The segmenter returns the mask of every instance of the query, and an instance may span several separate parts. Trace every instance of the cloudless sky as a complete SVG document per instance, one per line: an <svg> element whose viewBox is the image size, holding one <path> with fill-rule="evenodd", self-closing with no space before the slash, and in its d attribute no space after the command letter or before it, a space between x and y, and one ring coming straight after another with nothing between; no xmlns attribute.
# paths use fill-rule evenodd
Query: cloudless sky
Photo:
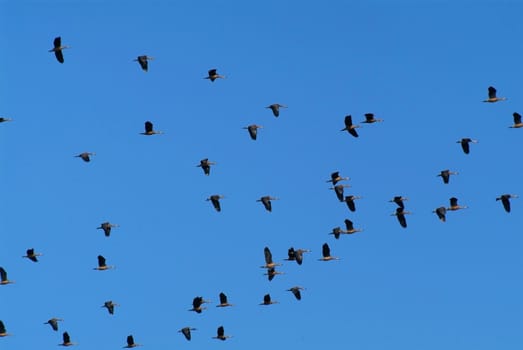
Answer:
<svg viewBox="0 0 523 350"><path fill-rule="evenodd" d="M1 46L0 115L14 120L0 125L1 223L0 265L16 283L0 287L0 318L13 336L0 339L0 349L17 350L54 347L61 342L61 333L67 330L79 348L117 349L123 347L128 333L147 348L200 349L335 348L371 350L390 349L522 349L523 198L512 200L512 213L506 213L495 198L504 193L523 194L521 155L523 129L511 129L513 112L523 113L522 63L523 3L516 1L96 1L4 0L0 2ZM354 213L337 200L327 181L333 170L351 178L344 193L362 196ZM385 121L359 128L359 139L341 131L345 114L358 124L369 111ZM408 228L401 228L394 216L395 205L387 201L396 195L407 196ZM263 270L263 247L269 246L282 274L268 282ZM448 213L445 224L431 212L454 196L468 209ZM348 218L365 231L336 240L329 232ZM284 260L290 247L310 249L301 266ZM55 36L63 37L65 64L59 64L50 50ZM196 295L212 301L201 314L187 311ZM326 241L340 261L320 262L321 247ZM508 101L486 104L488 86L494 86ZM456 142L465 136L479 140L466 156ZM278 197L270 214L255 200L265 195ZM217 162L208 177L196 166L203 157ZM107 239L97 227L106 220L119 225ZM445 168L460 172L445 186L437 174ZM140 136L147 119L164 135ZM224 195L219 213L204 199L214 194ZM132 60L141 55L153 56L146 73ZM21 257L30 247L43 254L37 264ZM115 270L93 271L100 253ZM232 338L222 342L211 338L221 324ZM64 318L58 333L42 323L53 317ZM216 308L220 291L228 294L232 308ZM121 304L112 316L100 307L107 299ZM197 328L190 343L176 331L186 326ZM227 77L213 82L203 79L211 67ZM266 107L274 102L287 106L276 119ZM299 302L286 290L296 285L306 287ZM262 124L255 142L242 126ZM259 307L266 292L280 304ZM83 152L96 152L89 164L74 156Z"/></svg>

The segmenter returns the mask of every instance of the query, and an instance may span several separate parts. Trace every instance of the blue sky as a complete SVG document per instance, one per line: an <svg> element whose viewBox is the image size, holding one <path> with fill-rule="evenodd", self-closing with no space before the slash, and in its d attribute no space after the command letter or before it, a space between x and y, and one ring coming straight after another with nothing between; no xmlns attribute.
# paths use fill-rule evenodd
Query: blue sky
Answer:
<svg viewBox="0 0 523 350"><path fill-rule="evenodd" d="M21 1L0 1L1 45L9 50L2 58L3 73L0 85L0 115L14 120L0 125L2 183L0 264L17 283L0 287L0 318L13 336L0 339L0 349L27 349L58 344L65 329L80 347L108 349L124 346L128 333L147 347L255 349L298 346L305 350L328 346L351 349L520 349L522 345L522 198L513 200L510 215L494 199L505 192L523 195L519 150L523 141L523 130L511 129L513 111L523 113L520 48L523 4L513 1L362 1L302 2L176 1ZM354 214L337 200L327 181L333 170L351 178L346 194L360 195ZM385 122L362 126L357 139L342 131L345 114L360 122L369 111ZM269 246L283 273L269 283L263 273L263 247ZM408 228L403 229L392 215L396 206L387 201L396 195L407 196ZM454 196L469 209L447 213L447 222L441 223L432 211ZM329 232L348 218L365 231L335 240ZM283 261L289 247L310 249L302 266ZM49 51L56 36L72 48L64 50L65 63L60 65ZM196 295L213 301L201 315L187 311ZM490 85L509 100L491 104L483 103ZM321 247L326 241L340 261L320 262ZM279 196L270 214L255 200L265 195ZM464 136L479 140L466 156L456 142ZM140 135L146 119L165 134L148 137ZM217 162L208 178L197 165L203 157ZM445 168L460 172L446 186L436 175ZM104 255L115 270L94 271L98 254ZM147 74L132 60L139 55L153 56ZM224 194L220 214L205 199L212 194ZM97 227L106 220L119 225L107 239ZM214 307L222 290L236 306L223 309ZM44 254L36 264L21 258L30 247ZM63 318L58 334L42 323L53 316ZM232 338L223 343L211 338L221 324ZM276 119L265 107L273 102L288 105ZM113 317L99 307L108 299L120 304ZM261 124L257 141L252 141L242 126ZM197 328L190 343L175 331L186 326ZM202 79L212 67L227 77L213 82ZM296 285L306 287L299 302L286 289ZM258 305L267 292L280 304L263 307ZM88 164L73 156L85 151L97 153Z"/></svg>

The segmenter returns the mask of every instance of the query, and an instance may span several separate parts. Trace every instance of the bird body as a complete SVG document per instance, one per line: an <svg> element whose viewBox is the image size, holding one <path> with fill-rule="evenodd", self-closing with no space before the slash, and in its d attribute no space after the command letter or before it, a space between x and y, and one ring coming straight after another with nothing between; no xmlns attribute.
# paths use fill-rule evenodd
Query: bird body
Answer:
<svg viewBox="0 0 523 350"><path fill-rule="evenodd" d="M450 176L453 175L458 175L458 172L451 171L447 169L446 170L442 170L437 176L440 176L442 179L444 183L444 184L448 184L450 179Z"/></svg>
<svg viewBox="0 0 523 350"><path fill-rule="evenodd" d="M53 48L48 51L50 52L54 52L55 54L55 56L58 62L63 63L64 63L64 59L62 50L65 49L70 48L69 46L61 44L61 37L55 37L55 38L53 42Z"/></svg>
<svg viewBox="0 0 523 350"><path fill-rule="evenodd" d="M220 79L225 79L225 76L221 75L217 73L217 69L210 69L208 72L208 76L204 77L204 79L208 79L212 82L213 82L217 79L222 78Z"/></svg>
<svg viewBox="0 0 523 350"><path fill-rule="evenodd" d="M255 201L259 202L263 202L262 203L267 211L272 212L272 200L278 200L279 198L268 196L264 196L259 199Z"/></svg>
<svg viewBox="0 0 523 350"><path fill-rule="evenodd" d="M105 307L108 311L109 314L112 315L114 314L114 310L116 306L119 306L119 304L114 303L114 302L110 300L103 303L105 304L100 307Z"/></svg>
<svg viewBox="0 0 523 350"><path fill-rule="evenodd" d="M291 288L286 291L291 291L297 300L301 300L301 292L299 291L306 289L304 288L299 286L295 286Z"/></svg>
<svg viewBox="0 0 523 350"><path fill-rule="evenodd" d="M207 201L211 201L212 204L216 211L220 212L221 210L220 198L221 200L225 196L216 194L217 195L212 195L205 200Z"/></svg>
<svg viewBox="0 0 523 350"><path fill-rule="evenodd" d="M261 128L263 128L263 126L254 124L247 126L242 129L247 129L249 133L250 137L252 140L256 140L257 138L257 130Z"/></svg>
<svg viewBox="0 0 523 350"><path fill-rule="evenodd" d="M463 138L460 140L456 141L456 143L460 143L463 151L465 154L469 154L470 152L470 143L478 143L478 141L470 138Z"/></svg>
<svg viewBox="0 0 523 350"><path fill-rule="evenodd" d="M157 134L163 134L163 132L162 131L158 131L153 129L153 123L149 121L147 121L144 123L144 127L145 131L139 134L149 136Z"/></svg>
<svg viewBox="0 0 523 350"><path fill-rule="evenodd" d="M22 256L25 258L29 258L28 259L34 262L38 262L38 256L42 256L42 254L40 253L35 253L34 249L32 248L26 250L26 255Z"/></svg>
<svg viewBox="0 0 523 350"><path fill-rule="evenodd" d="M511 211L511 207L510 198L517 198L520 196L513 194L504 194L499 197L496 198L496 201L501 200L503 206L506 212L508 213Z"/></svg>
<svg viewBox="0 0 523 350"><path fill-rule="evenodd" d="M132 61L137 61L142 69L143 71L147 72L148 70L148 61L150 60L154 60L154 57L149 56L145 55L141 55Z"/></svg>
<svg viewBox="0 0 523 350"><path fill-rule="evenodd" d="M96 154L92 152L84 152L75 156L80 158L85 162L90 162L90 157Z"/></svg>
<svg viewBox="0 0 523 350"><path fill-rule="evenodd" d="M360 127L359 125L355 125L352 123L352 119L351 115L347 115L344 120L345 126L346 127L340 130L342 131L346 131L354 137L360 137L355 129Z"/></svg>
<svg viewBox="0 0 523 350"><path fill-rule="evenodd" d="M197 165L197 167L201 167L204 172L205 175L210 175L210 171L211 165L217 164L214 162L212 162L207 159L209 158L206 158L201 160L199 165Z"/></svg>
<svg viewBox="0 0 523 350"><path fill-rule="evenodd" d="M117 224L112 224L109 222L104 222L98 227L97 228L97 229L101 229L104 231L104 235L107 237L109 237L111 232L111 229L114 227L119 227L119 225Z"/></svg>
<svg viewBox="0 0 523 350"><path fill-rule="evenodd" d="M447 221L446 220L446 211L447 211L445 207L443 206L441 206L434 210L433 213L436 213L439 219L443 222Z"/></svg>
<svg viewBox="0 0 523 350"><path fill-rule="evenodd" d="M190 341L191 339L191 331L196 330L196 328L186 327L183 328L178 331L178 332L183 334L186 339L186 340Z"/></svg>

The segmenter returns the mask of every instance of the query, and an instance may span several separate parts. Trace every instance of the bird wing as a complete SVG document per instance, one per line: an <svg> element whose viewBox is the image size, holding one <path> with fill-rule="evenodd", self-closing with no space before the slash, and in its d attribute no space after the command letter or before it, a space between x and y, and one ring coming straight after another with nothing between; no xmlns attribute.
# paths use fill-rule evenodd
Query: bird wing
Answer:
<svg viewBox="0 0 523 350"><path fill-rule="evenodd" d="M7 280L7 273L3 267L0 267L0 279L3 281Z"/></svg>
<svg viewBox="0 0 523 350"><path fill-rule="evenodd" d="M453 207L457 206L458 204L458 199L455 197L451 197L449 201L450 201L450 206Z"/></svg>
<svg viewBox="0 0 523 350"><path fill-rule="evenodd" d="M127 339L127 343L129 347L133 346L134 344L134 339L132 335L128 335L126 341Z"/></svg>
<svg viewBox="0 0 523 350"><path fill-rule="evenodd" d="M59 35L57 38L56 36L53 42L54 49L55 48L59 48L61 45L61 38Z"/></svg>
<svg viewBox="0 0 523 350"><path fill-rule="evenodd" d="M488 89L488 93L489 99L493 99L496 98L496 89L494 87L490 86Z"/></svg>
<svg viewBox="0 0 523 350"><path fill-rule="evenodd" d="M329 257L330 255L330 248L328 244L326 243L324 243L322 247L322 253L323 257Z"/></svg>
<svg viewBox="0 0 523 350"><path fill-rule="evenodd" d="M504 208L506 212L510 212L511 210L510 200L508 196L504 195L501 200Z"/></svg>
<svg viewBox="0 0 523 350"><path fill-rule="evenodd" d="M346 228L348 231L352 231L354 229L353 226L353 222L351 220L347 219L344 220L344 221Z"/></svg>
<svg viewBox="0 0 523 350"><path fill-rule="evenodd" d="M219 295L220 303L221 304L227 304L227 297L222 291Z"/></svg>
<svg viewBox="0 0 523 350"><path fill-rule="evenodd" d="M221 326L217 328L217 336L218 338L222 338L224 335L224 328L225 327Z"/></svg>
<svg viewBox="0 0 523 350"><path fill-rule="evenodd" d="M363 116L365 116L367 122L372 122L374 119L374 114L372 113L367 113Z"/></svg>
<svg viewBox="0 0 523 350"><path fill-rule="evenodd" d="M250 135L251 139L256 140L257 136L257 128L255 126L251 125L252 126L248 126L248 131Z"/></svg>
<svg viewBox="0 0 523 350"><path fill-rule="evenodd" d="M292 247L288 249L288 260L295 260L296 256L296 252L293 247Z"/></svg>
<svg viewBox="0 0 523 350"><path fill-rule="evenodd" d="M298 265L301 265L303 261L303 253L300 249L295 252L295 259Z"/></svg>
<svg viewBox="0 0 523 350"><path fill-rule="evenodd" d="M101 255L100 255L96 258L98 258L98 266L101 267L106 266L106 259Z"/></svg>
<svg viewBox="0 0 523 350"><path fill-rule="evenodd" d="M297 288L292 288L291 290L294 295L295 296L297 300L301 300L301 293L299 289Z"/></svg>
<svg viewBox="0 0 523 350"><path fill-rule="evenodd" d="M445 184L448 184L449 182L450 175L449 171L445 170L446 171L442 171L441 174L440 174Z"/></svg>
<svg viewBox="0 0 523 350"><path fill-rule="evenodd" d="M148 69L148 63L147 56L143 55L138 57L138 61L141 67L144 71L147 71Z"/></svg>
<svg viewBox="0 0 523 350"><path fill-rule="evenodd" d="M265 247L264 250L264 255L266 264L268 265L273 263L272 256L272 254L269 248L267 247Z"/></svg>
<svg viewBox="0 0 523 350"><path fill-rule="evenodd" d="M469 142L471 142L467 139L462 139L461 141L461 145L463 150L465 154L469 154L470 150Z"/></svg>
<svg viewBox="0 0 523 350"><path fill-rule="evenodd" d="M344 199L344 186L342 185L337 185L334 187L335 193L339 201L343 201Z"/></svg>
<svg viewBox="0 0 523 350"><path fill-rule="evenodd" d="M264 294L264 302L265 304L269 304L271 301L271 299L270 294L266 294L265 296Z"/></svg>
<svg viewBox="0 0 523 350"><path fill-rule="evenodd" d="M148 121L146 121L145 124L145 133L151 133L153 130L153 126L152 122Z"/></svg>
<svg viewBox="0 0 523 350"><path fill-rule="evenodd" d="M193 300L193 308L196 309L200 308L201 304L202 306L203 298L201 297L195 297Z"/></svg>
<svg viewBox="0 0 523 350"><path fill-rule="evenodd" d="M54 51L56 59L61 63L64 63L64 59L62 50L60 49Z"/></svg>
<svg viewBox="0 0 523 350"><path fill-rule="evenodd" d="M345 116L344 122L347 129L349 129L352 125L352 119L351 115L346 115L348 116Z"/></svg>
<svg viewBox="0 0 523 350"><path fill-rule="evenodd" d="M211 77L215 76L216 74L217 76L217 69L210 69L208 72L208 76Z"/></svg>
<svg viewBox="0 0 523 350"><path fill-rule="evenodd" d="M68 333L69 332L64 332L63 335L63 342L66 343L70 343L70 337Z"/></svg>
<svg viewBox="0 0 523 350"><path fill-rule="evenodd" d="M355 129L356 128L351 128L349 129L348 130L348 131L351 135L355 137L359 137L359 135Z"/></svg>
<svg viewBox="0 0 523 350"><path fill-rule="evenodd" d="M4 324L3 321L0 321L0 333L6 333L6 329Z"/></svg>
<svg viewBox="0 0 523 350"><path fill-rule="evenodd" d="M514 124L521 124L522 117L519 113L515 112L513 114L514 120Z"/></svg>
<svg viewBox="0 0 523 350"><path fill-rule="evenodd" d="M355 205L354 201L351 197L347 196L346 198L345 196L345 201L350 211L354 212L355 210Z"/></svg>
<svg viewBox="0 0 523 350"><path fill-rule="evenodd" d="M191 340L191 332L189 327L186 327L181 330L183 334L187 340Z"/></svg>

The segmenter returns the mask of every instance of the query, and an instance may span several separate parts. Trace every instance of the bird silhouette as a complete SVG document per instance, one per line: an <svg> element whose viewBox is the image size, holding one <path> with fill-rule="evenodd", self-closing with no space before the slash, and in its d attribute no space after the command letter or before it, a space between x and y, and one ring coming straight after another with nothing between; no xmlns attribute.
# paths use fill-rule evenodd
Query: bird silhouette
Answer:
<svg viewBox="0 0 523 350"><path fill-rule="evenodd" d="M197 330L196 328L186 327L183 328L178 331L178 332L183 334L186 339L186 340L190 341L191 339L191 331L196 330Z"/></svg>
<svg viewBox="0 0 523 350"><path fill-rule="evenodd" d="M61 44L61 37L59 36L54 38L53 44L53 48L48 51L50 52L54 52L56 58L58 62L63 63L64 63L64 59L62 50L65 49L70 48L69 46Z"/></svg>
<svg viewBox="0 0 523 350"><path fill-rule="evenodd" d="M505 97L497 97L497 92L495 88L491 86L489 86L488 89L488 99L482 101L484 102L493 103L495 102L507 100L507 98Z"/></svg>
<svg viewBox="0 0 523 350"><path fill-rule="evenodd" d="M503 206L506 212L509 213L511 210L511 206L510 199L513 198L517 198L520 196L513 194L504 194L496 198L496 201L501 200Z"/></svg>
<svg viewBox="0 0 523 350"><path fill-rule="evenodd" d="M360 127L359 125L355 125L352 123L352 119L351 115L347 115L344 120L345 126L346 127L340 130L342 131L346 131L350 134L355 137L360 137L355 129Z"/></svg>
<svg viewBox="0 0 523 350"><path fill-rule="evenodd" d="M401 208L403 209L405 208L404 201L408 201L408 198L406 197L400 196L396 196L392 198L394 199L389 200L389 202L392 202L396 204Z"/></svg>
<svg viewBox="0 0 523 350"><path fill-rule="evenodd" d="M450 211L453 211L467 208L467 206L462 206L458 204L458 199L455 197L451 197L449 200L450 205L446 209Z"/></svg>
<svg viewBox="0 0 523 350"><path fill-rule="evenodd" d="M197 167L201 167L204 172L205 175L210 175L210 173L211 165L215 165L217 163L209 161L208 158L206 158L201 160L199 165L197 165Z"/></svg>
<svg viewBox="0 0 523 350"><path fill-rule="evenodd" d="M470 143L478 143L478 141L470 138L463 138L460 140L456 141L456 143L460 143L463 151L465 154L469 154L470 152Z"/></svg>
<svg viewBox="0 0 523 350"><path fill-rule="evenodd" d="M295 297L297 300L301 300L301 292L299 291L306 289L304 288L299 286L295 286L286 290L292 292Z"/></svg>
<svg viewBox="0 0 523 350"><path fill-rule="evenodd" d="M90 157L95 155L95 153L93 152L84 152L74 156L80 158L85 162L90 162Z"/></svg>
<svg viewBox="0 0 523 350"><path fill-rule="evenodd" d="M355 202L354 201L358 199L359 199L363 198L359 196L349 195L347 196L345 196L344 200L347 205L348 209L352 212L355 212L356 210Z"/></svg>
<svg viewBox="0 0 523 350"><path fill-rule="evenodd" d="M54 331L58 331L58 322L60 321L64 321L60 318L52 318L43 324L49 324Z"/></svg>
<svg viewBox="0 0 523 350"><path fill-rule="evenodd" d="M4 285L11 284L15 283L15 282L8 279L6 270L2 267L0 267L0 285Z"/></svg>
<svg viewBox="0 0 523 350"><path fill-rule="evenodd" d="M9 333L8 333L4 324L3 321L0 320L0 337L5 337L13 335Z"/></svg>
<svg viewBox="0 0 523 350"><path fill-rule="evenodd" d="M222 291L219 295L219 297L220 303L215 307L226 307L233 306L233 304L230 304L226 295Z"/></svg>
<svg viewBox="0 0 523 350"><path fill-rule="evenodd" d="M372 123L381 122L384 120L382 119L378 119L374 118L374 114L372 113L368 113L364 114L364 115L366 119L361 123Z"/></svg>
<svg viewBox="0 0 523 350"><path fill-rule="evenodd" d="M245 127L243 127L243 129L247 129L249 133L250 137L252 140L256 140L257 138L257 130L264 127L263 126L254 124L253 124Z"/></svg>
<svg viewBox="0 0 523 350"><path fill-rule="evenodd" d="M107 237L109 237L111 232L111 229L114 227L119 227L119 225L117 224L113 224L109 222L104 222L98 227L97 228L97 229L101 229L104 231L104 235Z"/></svg>
<svg viewBox="0 0 523 350"><path fill-rule="evenodd" d="M204 300L203 297L199 296L198 296L193 299L193 304L192 302L193 308L188 310L191 311L195 311L196 313L200 313L205 309L207 308L201 306L203 305L201 304L210 302L211 301Z"/></svg>
<svg viewBox="0 0 523 350"><path fill-rule="evenodd" d="M339 257L331 256L330 249L329 245L326 243L324 243L322 247L322 258L318 259L321 261L326 261L337 260L341 259Z"/></svg>
<svg viewBox="0 0 523 350"><path fill-rule="evenodd" d="M141 55L139 56L133 60L138 62L143 71L147 72L148 70L148 61L150 60L154 60L154 57L149 56L145 55Z"/></svg>
<svg viewBox="0 0 523 350"><path fill-rule="evenodd" d="M115 268L114 267L113 265L106 265L106 259L102 255L98 255L97 260L98 258L98 266L92 269L96 270L103 271L111 269Z"/></svg>
<svg viewBox="0 0 523 350"><path fill-rule="evenodd" d="M123 347L126 348L132 348L140 346L142 346L142 344L139 344L134 342L134 337L132 335L128 335L126 339L127 345Z"/></svg>
<svg viewBox="0 0 523 350"><path fill-rule="evenodd" d="M522 117L519 113L515 112L514 111L513 116L514 123L511 127L510 125L510 128L523 128Z"/></svg>
<svg viewBox="0 0 523 350"><path fill-rule="evenodd" d="M226 77L217 73L217 69L210 69L208 72L208 76L204 77L204 79L208 79L212 82L216 81L215 80L220 78L223 79Z"/></svg>
<svg viewBox="0 0 523 350"><path fill-rule="evenodd" d="M337 182L345 180L350 180L350 178L346 177L342 177L339 175L339 171L334 171L336 172L331 173L331 179L326 181L327 182L332 182L332 183L334 187L337 183Z"/></svg>
<svg viewBox="0 0 523 350"><path fill-rule="evenodd" d="M403 228L407 228L407 224L405 216L407 214L412 214L408 211L405 211L404 208L398 207L396 210L396 212L391 214L391 216L396 216L398 221Z"/></svg>
<svg viewBox="0 0 523 350"><path fill-rule="evenodd" d="M272 212L272 200L278 200L279 198L268 196L264 196L259 199L255 201L260 202L264 205L264 206L267 211Z"/></svg>
<svg viewBox="0 0 523 350"><path fill-rule="evenodd" d="M436 213L439 219L443 222L447 221L446 220L446 213L447 209L443 206L441 206L434 210L433 213Z"/></svg>
<svg viewBox="0 0 523 350"><path fill-rule="evenodd" d="M107 309L109 314L112 315L114 314L115 307L120 305L110 300L103 303L105 304L100 307L105 308Z"/></svg>
<svg viewBox="0 0 523 350"><path fill-rule="evenodd" d="M264 268L272 268L276 266L280 266L282 265L278 263L274 263L273 260L272 254L269 248L268 247L264 247L264 251L265 265L259 267Z"/></svg>
<svg viewBox="0 0 523 350"><path fill-rule="evenodd" d="M31 248L26 250L26 255L22 256L34 262L38 262L38 256L42 256L44 254L40 253L35 253L34 248Z"/></svg>
<svg viewBox="0 0 523 350"><path fill-rule="evenodd" d="M224 341L227 339L233 337L229 335L225 335L224 328L223 326L219 326L217 329L217 336L216 336L212 338Z"/></svg>
<svg viewBox="0 0 523 350"><path fill-rule="evenodd" d="M70 336L69 336L68 332L64 332L62 336L63 342L60 344L58 345L65 346L70 346L77 345L77 343L75 343L71 342Z"/></svg>
<svg viewBox="0 0 523 350"><path fill-rule="evenodd" d="M221 210L220 198L221 199L225 197L223 195L215 194L216 195L212 195L205 200L207 201L211 201L212 204L216 211L220 212Z"/></svg>
<svg viewBox="0 0 523 350"><path fill-rule="evenodd" d="M144 123L144 127L145 131L139 134L149 136L157 134L163 134L163 132L161 131L153 130L153 123L149 121L147 121Z"/></svg>
<svg viewBox="0 0 523 350"><path fill-rule="evenodd" d="M448 184L450 179L450 176L453 175L458 175L458 172L448 170L447 168L446 170L442 170L437 176L440 176L442 179L444 183L444 184Z"/></svg>
<svg viewBox="0 0 523 350"><path fill-rule="evenodd" d="M280 113L280 108L287 108L287 106L276 103L274 104L272 104L266 107L267 108L271 109L272 112L275 117L278 117Z"/></svg>
<svg viewBox="0 0 523 350"><path fill-rule="evenodd" d="M269 305L278 303L278 301L273 301L271 298L270 294L265 294L263 298L263 302L259 305Z"/></svg>
<svg viewBox="0 0 523 350"><path fill-rule="evenodd" d="M339 201L342 202L344 201L344 188L348 188L352 186L349 185L343 184L338 184L333 187L328 188L334 190L336 196Z"/></svg>

